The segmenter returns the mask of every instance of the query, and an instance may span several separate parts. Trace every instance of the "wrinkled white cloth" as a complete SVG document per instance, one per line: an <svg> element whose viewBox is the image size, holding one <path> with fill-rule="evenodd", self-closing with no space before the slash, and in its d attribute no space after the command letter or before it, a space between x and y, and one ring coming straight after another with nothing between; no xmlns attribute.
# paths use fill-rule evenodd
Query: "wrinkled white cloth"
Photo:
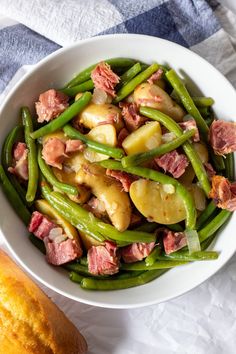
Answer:
<svg viewBox="0 0 236 354"><path fill-rule="evenodd" d="M168 354L172 353L183 354L234 354L236 350L236 303L235 299L236 289L236 256L234 256L218 273L197 288L178 298L168 302L143 308L128 310L122 310L104 309L78 303L68 299L39 284L42 288L76 325L85 337L89 347L89 354ZM222 27L228 35L227 39L224 43L220 42L216 45L217 41L209 38L207 44L203 42L192 48L194 50L216 65L231 81L236 88L236 60L234 52L236 41L236 21L234 15L221 7L218 11ZM40 6L41 2L24 1L12 2L0 0L9 6L9 12L19 4L28 3ZM29 68L23 66L16 74L4 94L8 91ZM56 42L63 45L67 42L66 34L61 33L61 40ZM0 247L6 248L1 233L0 235ZM41 13L44 20L48 27L47 14ZM50 38L54 40L58 34L53 31ZM13 16L15 20L23 22L21 17ZM30 21L29 15L26 11L24 18ZM232 0L230 7L234 9L235 4ZM10 25L16 23L6 19ZM38 29L31 24L31 28L38 31ZM92 1L94 7L99 2ZM25 19L26 26L30 24ZM80 20L79 25L85 25ZM47 26L42 31L48 31ZM87 35L94 35L90 31ZM68 13L68 21L71 17ZM225 0L227 4L231 1ZM222 38L220 33L218 38ZM66 26L70 25L67 21Z"/></svg>

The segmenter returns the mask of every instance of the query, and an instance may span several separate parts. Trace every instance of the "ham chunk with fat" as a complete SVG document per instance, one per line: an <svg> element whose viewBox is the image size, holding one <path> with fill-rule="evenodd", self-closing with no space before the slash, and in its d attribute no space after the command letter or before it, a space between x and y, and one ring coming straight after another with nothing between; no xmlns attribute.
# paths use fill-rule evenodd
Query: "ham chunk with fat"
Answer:
<svg viewBox="0 0 236 354"><path fill-rule="evenodd" d="M69 97L64 94L64 93L57 91L53 89L51 89L39 95L39 101L35 103L36 110L38 117L38 122L41 123L46 121L47 122L59 116L69 105L68 103Z"/></svg>
<svg viewBox="0 0 236 354"><path fill-rule="evenodd" d="M117 247L114 243L106 241L104 245L98 246L92 246L88 251L87 257L88 261L88 269L91 274L98 275L111 275L116 273L119 272L119 258L117 254L118 247L117 249Z"/></svg>
<svg viewBox="0 0 236 354"><path fill-rule="evenodd" d="M60 265L71 261L82 256L82 249L80 245L77 240L68 238L66 235L62 235L63 230L46 216L36 210L32 215L28 228L29 232L32 232L35 236L44 241L46 249L46 258L49 263L55 265Z"/></svg>
<svg viewBox="0 0 236 354"><path fill-rule="evenodd" d="M96 89L100 89L104 91L113 97L115 97L115 89L114 91L115 86L119 83L120 79L118 75L117 75L113 72L108 64L104 62L101 62L95 67L91 73L91 78L93 82Z"/></svg>
<svg viewBox="0 0 236 354"><path fill-rule="evenodd" d="M172 151L167 153L161 156L154 159L158 166L162 168L165 172L168 172L172 174L174 178L179 178L185 171L185 170L189 163L187 157L183 154L179 154L176 149Z"/></svg>
<svg viewBox="0 0 236 354"><path fill-rule="evenodd" d="M163 75L163 71L160 67L155 73L151 75L151 77L146 81L150 84L152 84L161 79Z"/></svg>
<svg viewBox="0 0 236 354"><path fill-rule="evenodd" d="M59 243L52 241L51 241L49 237L45 237L44 239L44 243L46 248L46 258L48 262L49 263L55 265L59 265L67 263L81 257L82 255L82 249L77 241L73 239L68 238L65 240Z"/></svg>
<svg viewBox="0 0 236 354"><path fill-rule="evenodd" d="M211 125L210 127L209 136L210 143L215 153L219 155L223 155L236 151L236 123L228 122L221 120L214 120Z"/></svg>
<svg viewBox="0 0 236 354"><path fill-rule="evenodd" d="M122 109L122 111L121 113L123 117L125 124L129 132L131 132L138 129L141 126L147 121L147 118L144 117L139 114L138 107L136 104L137 103L125 103L123 102L119 104Z"/></svg>
<svg viewBox="0 0 236 354"><path fill-rule="evenodd" d="M76 152L77 151L83 151L85 147L85 145L79 140L68 140L65 142L57 138L50 138L44 143L42 151L42 156L46 163L51 166L55 167L59 169L62 169L62 165L66 157L68 157L68 153Z"/></svg>
<svg viewBox="0 0 236 354"><path fill-rule="evenodd" d="M31 218L30 223L28 227L29 232L33 233L38 238L43 240L44 238L48 236L51 230L56 227L56 224L55 223L51 221L44 215L37 211L34 211Z"/></svg>
<svg viewBox="0 0 236 354"><path fill-rule="evenodd" d="M175 232L165 228L163 238L163 243L166 255L179 250L187 245L187 241L186 236L184 233L185 232Z"/></svg>
<svg viewBox="0 0 236 354"><path fill-rule="evenodd" d="M118 147L122 147L122 144L125 139L129 134L128 130L126 128L122 128L118 135L117 139L118 143L117 145Z"/></svg>
<svg viewBox="0 0 236 354"><path fill-rule="evenodd" d="M232 212L236 210L236 182L230 183L226 177L215 175L212 179L212 188L209 194L209 197L213 199L216 205L220 208L228 210Z"/></svg>
<svg viewBox="0 0 236 354"><path fill-rule="evenodd" d="M10 173L14 174L23 180L28 180L28 157L27 159L28 154L28 150L25 143L21 142L18 142L15 146L13 150L13 161L14 167L9 167L8 170Z"/></svg>
<svg viewBox="0 0 236 354"><path fill-rule="evenodd" d="M182 128L184 132L190 130L195 129L196 131L194 135L193 135L191 139L195 142L199 142L200 140L199 132L197 126L196 122L193 118L191 119L190 119L186 121L178 123L181 128Z"/></svg>
<svg viewBox="0 0 236 354"><path fill-rule="evenodd" d="M132 243L132 244L122 248L121 251L121 255L125 263L131 263L135 262L140 261L145 258L150 254L153 249L155 245L155 242L148 243L144 243L138 242L140 243Z"/></svg>
<svg viewBox="0 0 236 354"><path fill-rule="evenodd" d="M120 182L125 192L129 192L130 187L132 183L135 179L133 176L125 172L113 170L111 169L107 169L106 171L106 175L114 178Z"/></svg>

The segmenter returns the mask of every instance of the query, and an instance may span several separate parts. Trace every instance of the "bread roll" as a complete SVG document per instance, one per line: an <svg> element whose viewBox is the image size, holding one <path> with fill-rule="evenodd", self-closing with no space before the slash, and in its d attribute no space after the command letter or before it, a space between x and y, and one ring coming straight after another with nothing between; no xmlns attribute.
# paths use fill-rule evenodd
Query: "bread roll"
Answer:
<svg viewBox="0 0 236 354"><path fill-rule="evenodd" d="M6 354L79 354L86 353L87 349L87 345L84 338L75 327L58 308L24 272L0 249L0 352Z"/></svg>

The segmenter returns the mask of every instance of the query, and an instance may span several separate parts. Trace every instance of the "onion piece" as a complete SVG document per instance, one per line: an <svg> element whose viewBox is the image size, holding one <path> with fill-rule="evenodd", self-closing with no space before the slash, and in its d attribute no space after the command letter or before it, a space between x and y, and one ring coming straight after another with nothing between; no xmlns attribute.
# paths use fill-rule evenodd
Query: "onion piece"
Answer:
<svg viewBox="0 0 236 354"><path fill-rule="evenodd" d="M93 92L92 102L95 104L101 105L107 103L111 103L112 99L113 98L104 91L104 90L97 88L95 88Z"/></svg>
<svg viewBox="0 0 236 354"><path fill-rule="evenodd" d="M189 250L189 254L191 254L195 252L201 251L201 247L197 231L195 230L186 230L185 233L187 241L188 248Z"/></svg>

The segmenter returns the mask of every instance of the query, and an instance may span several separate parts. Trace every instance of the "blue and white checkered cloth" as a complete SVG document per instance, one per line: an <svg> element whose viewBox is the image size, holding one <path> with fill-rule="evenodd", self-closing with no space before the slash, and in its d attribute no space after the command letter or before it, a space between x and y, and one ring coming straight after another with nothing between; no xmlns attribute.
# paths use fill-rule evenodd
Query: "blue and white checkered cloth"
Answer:
<svg viewBox="0 0 236 354"><path fill-rule="evenodd" d="M236 84L236 76L235 69L236 57L234 45L236 40L236 29L233 16L214 0L207 1L203 0L102 0L89 0L85 1L77 0L43 0L39 1L21 0L16 1L0 0L0 12L7 17L13 18L16 22L0 17L0 94L4 90L11 80L10 88L28 68L24 65L31 65L36 63L41 59L59 48L85 38L101 34L120 33L138 33L156 36L176 42L197 52L218 67L225 75L229 75L232 82ZM228 28L224 28L226 17Z"/></svg>

